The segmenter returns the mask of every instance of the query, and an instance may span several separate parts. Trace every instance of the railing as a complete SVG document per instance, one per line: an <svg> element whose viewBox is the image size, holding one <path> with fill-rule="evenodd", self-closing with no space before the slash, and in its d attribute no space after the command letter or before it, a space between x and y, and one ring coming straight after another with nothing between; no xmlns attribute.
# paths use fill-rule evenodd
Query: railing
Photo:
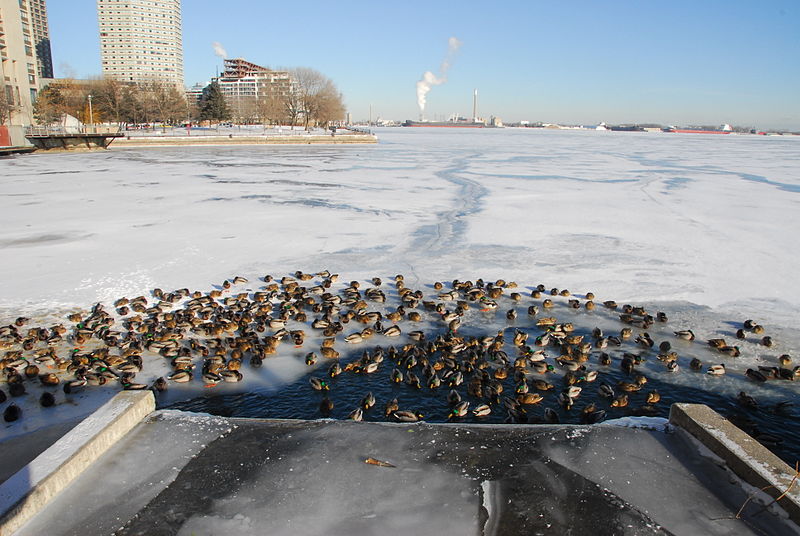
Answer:
<svg viewBox="0 0 800 536"><path fill-rule="evenodd" d="M26 127L25 134L27 136L37 137L54 136L76 134L116 134L120 132L120 127L115 125L84 125L77 127L67 127L60 125L38 126L32 126Z"/></svg>

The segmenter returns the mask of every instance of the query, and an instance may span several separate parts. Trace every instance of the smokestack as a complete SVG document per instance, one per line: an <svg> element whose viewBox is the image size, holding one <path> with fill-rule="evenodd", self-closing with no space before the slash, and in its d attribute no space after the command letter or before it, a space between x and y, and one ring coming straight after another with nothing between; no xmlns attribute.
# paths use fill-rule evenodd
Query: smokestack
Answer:
<svg viewBox="0 0 800 536"><path fill-rule="evenodd" d="M474 90L473 107L473 122L477 122L478 121L477 110L477 97L478 93L477 89Z"/></svg>
<svg viewBox="0 0 800 536"><path fill-rule="evenodd" d="M426 103L426 96L433 86L441 85L447 81L447 73L451 65L454 56L462 44L455 36L448 39L448 51L440 67L440 76L437 77L433 72L427 71L423 74L421 79L416 83L418 105L420 112L420 120L423 120Z"/></svg>

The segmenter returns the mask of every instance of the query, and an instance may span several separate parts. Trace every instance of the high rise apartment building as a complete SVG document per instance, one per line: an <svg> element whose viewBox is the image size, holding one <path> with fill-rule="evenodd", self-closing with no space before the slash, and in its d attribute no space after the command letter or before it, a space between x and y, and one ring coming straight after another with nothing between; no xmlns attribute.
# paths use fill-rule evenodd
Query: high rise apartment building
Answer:
<svg viewBox="0 0 800 536"><path fill-rule="evenodd" d="M38 74L40 78L54 78L49 30L46 6L46 0L27 0L30 21L34 44L38 62Z"/></svg>
<svg viewBox="0 0 800 536"><path fill-rule="evenodd" d="M31 4L30 0L0 0L0 89L3 93L0 104L3 108L4 122L9 125L31 125L33 106L39 86L38 62L36 54L34 32L32 27Z"/></svg>
<svg viewBox="0 0 800 536"><path fill-rule="evenodd" d="M157 82L171 84L183 91L184 85L181 12L181 0L97 0L102 71L105 76L123 81L136 83Z"/></svg>

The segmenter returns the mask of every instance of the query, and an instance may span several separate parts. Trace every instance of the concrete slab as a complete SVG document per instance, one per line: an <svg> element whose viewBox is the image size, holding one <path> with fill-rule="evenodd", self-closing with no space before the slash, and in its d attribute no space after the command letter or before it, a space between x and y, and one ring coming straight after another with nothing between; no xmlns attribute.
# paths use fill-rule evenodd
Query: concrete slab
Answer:
<svg viewBox="0 0 800 536"><path fill-rule="evenodd" d="M0 536L11 534L42 509L53 497L64 489L122 437L155 409L154 397L151 391L123 391L63 436L35 459L0 485Z"/></svg>
<svg viewBox="0 0 800 536"><path fill-rule="evenodd" d="M349 421L267 421L205 417L177 412L157 412L128 435L17 534L21 536L44 534L196 535L213 534L315 534L355 536L373 534L705 534L796 534L796 527L757 504L748 505L740 520L733 517L748 495L737 482L731 482L727 471L697 454L696 445L668 432L610 426L453 425L357 423ZM390 467L364 463L369 457L388 463Z"/></svg>
<svg viewBox="0 0 800 536"><path fill-rule="evenodd" d="M696 438L727 464L734 473L751 485L762 490L778 501L782 507L796 524L800 524L800 484L796 469L790 467L761 444L706 405L680 403L671 405L670 422L682 428Z"/></svg>

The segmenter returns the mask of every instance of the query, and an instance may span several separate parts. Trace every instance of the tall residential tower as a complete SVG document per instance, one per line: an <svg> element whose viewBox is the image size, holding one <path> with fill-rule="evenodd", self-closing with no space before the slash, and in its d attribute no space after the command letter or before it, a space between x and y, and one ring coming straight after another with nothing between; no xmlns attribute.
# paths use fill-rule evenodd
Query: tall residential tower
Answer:
<svg viewBox="0 0 800 536"><path fill-rule="evenodd" d="M46 0L28 0L28 8L34 44L38 61L38 73L40 78L53 78L54 74L52 62L52 56L46 5Z"/></svg>
<svg viewBox="0 0 800 536"><path fill-rule="evenodd" d="M101 53L102 72L105 76L127 82L158 82L172 85L182 91L184 87L181 12L181 0L97 0Z"/></svg>
<svg viewBox="0 0 800 536"><path fill-rule="evenodd" d="M17 125L31 125L33 105L39 86L39 71L36 50L36 44L31 12L32 4L26 0L0 0L0 92L0 124Z"/></svg>

